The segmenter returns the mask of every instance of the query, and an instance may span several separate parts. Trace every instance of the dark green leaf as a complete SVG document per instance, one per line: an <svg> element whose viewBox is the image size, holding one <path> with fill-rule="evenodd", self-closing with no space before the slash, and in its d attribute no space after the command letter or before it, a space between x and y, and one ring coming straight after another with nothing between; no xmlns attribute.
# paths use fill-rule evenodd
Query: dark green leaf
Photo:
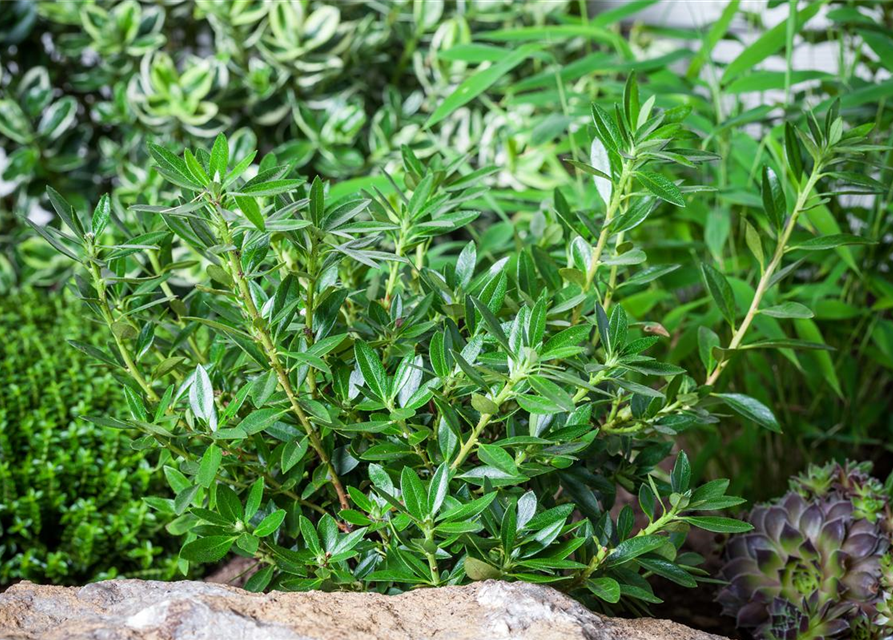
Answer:
<svg viewBox="0 0 893 640"><path fill-rule="evenodd" d="M713 394L722 400L726 405L737 413L750 420L772 431L780 433L781 428L771 410L759 401L746 395L734 393Z"/></svg>

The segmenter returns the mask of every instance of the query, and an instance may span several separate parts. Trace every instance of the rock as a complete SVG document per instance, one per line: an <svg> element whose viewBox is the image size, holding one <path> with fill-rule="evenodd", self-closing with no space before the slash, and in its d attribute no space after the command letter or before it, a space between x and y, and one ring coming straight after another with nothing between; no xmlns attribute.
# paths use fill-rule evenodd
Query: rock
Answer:
<svg viewBox="0 0 893 640"><path fill-rule="evenodd" d="M603 617L593 613L566 596L550 588L531 584L488 581L461 587L422 589L395 596L366 593L329 593L323 592L254 594L232 587L200 582L164 582L129 580L114 580L77 587L41 586L26 582L16 584L0 596L0 637L4 640L361 640L479 640L719 640L719 636L699 632L669 621L649 619L628 620Z"/></svg>

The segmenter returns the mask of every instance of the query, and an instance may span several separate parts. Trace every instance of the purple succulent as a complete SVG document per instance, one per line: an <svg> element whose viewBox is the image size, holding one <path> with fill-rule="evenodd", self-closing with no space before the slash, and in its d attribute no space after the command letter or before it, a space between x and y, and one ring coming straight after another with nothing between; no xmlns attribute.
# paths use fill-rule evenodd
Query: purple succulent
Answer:
<svg viewBox="0 0 893 640"><path fill-rule="evenodd" d="M813 483L823 486L804 491L802 482L794 483L795 489L775 503L754 508L750 516L754 531L731 538L727 547L727 560L721 575L729 583L718 595L724 613L735 617L740 628L750 629L759 639L800 640L851 636L852 624L874 619L886 585L882 562L890 546L888 509L882 493L875 497L882 503L870 519L865 512L865 491L844 491L843 487L852 488L852 481L841 484L840 465L811 471ZM822 474L815 471L824 471L828 482L823 482Z"/></svg>

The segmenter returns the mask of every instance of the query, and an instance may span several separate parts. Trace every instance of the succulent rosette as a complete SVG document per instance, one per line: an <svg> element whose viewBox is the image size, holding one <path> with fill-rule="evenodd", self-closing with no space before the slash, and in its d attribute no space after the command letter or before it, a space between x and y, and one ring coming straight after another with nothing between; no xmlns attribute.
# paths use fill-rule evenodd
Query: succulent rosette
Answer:
<svg viewBox="0 0 893 640"><path fill-rule="evenodd" d="M886 612L890 588L890 515L889 498L882 485L868 474L867 465L836 464L814 468L791 482L791 491L775 502L755 507L749 517L754 531L733 537L728 543L722 577L729 582L718 594L724 613L735 617L739 628L749 629L758 639L801 640L827 638L879 638L888 637Z"/></svg>

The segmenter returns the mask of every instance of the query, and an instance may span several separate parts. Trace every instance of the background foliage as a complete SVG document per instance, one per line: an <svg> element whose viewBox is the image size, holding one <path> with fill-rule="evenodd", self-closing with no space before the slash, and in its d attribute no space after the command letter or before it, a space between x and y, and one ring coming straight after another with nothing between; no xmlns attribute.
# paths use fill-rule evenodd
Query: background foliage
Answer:
<svg viewBox="0 0 893 640"><path fill-rule="evenodd" d="M174 575L176 555L172 538L162 530L165 523L141 499L145 495L166 490L162 480L142 453L132 450L127 434L94 428L82 418L96 412L119 411L125 401L114 378L95 369L87 355L66 346L66 339L93 346L99 342L92 324L86 323L68 296L25 292L4 298L0 310L0 329L4 337L0 349L0 539L0 585L23 579L73 584L119 575L164 579Z"/></svg>

